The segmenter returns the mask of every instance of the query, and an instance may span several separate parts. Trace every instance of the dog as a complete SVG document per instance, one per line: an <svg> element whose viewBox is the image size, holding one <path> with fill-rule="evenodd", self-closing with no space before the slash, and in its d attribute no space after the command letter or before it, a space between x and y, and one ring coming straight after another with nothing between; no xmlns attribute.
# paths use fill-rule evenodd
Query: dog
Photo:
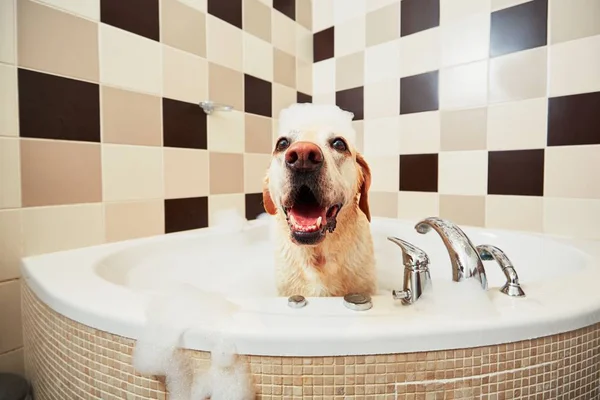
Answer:
<svg viewBox="0 0 600 400"><path fill-rule="evenodd" d="M319 105L308 103L296 103L282 110L279 116L279 129L270 164L263 182L263 205L266 212L274 217L276 226L275 267L277 290L280 296L302 295L308 297L344 296L353 293L374 294L376 290L375 261L370 225L371 218L368 195L371 182L371 172L368 164L355 147L356 134L352 126L353 113L345 111L334 105Z"/></svg>

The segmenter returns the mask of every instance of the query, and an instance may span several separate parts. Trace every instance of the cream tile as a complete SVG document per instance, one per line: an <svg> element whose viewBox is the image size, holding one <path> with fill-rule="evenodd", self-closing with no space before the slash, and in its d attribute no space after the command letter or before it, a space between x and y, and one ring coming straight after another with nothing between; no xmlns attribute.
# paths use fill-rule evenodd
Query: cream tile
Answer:
<svg viewBox="0 0 600 400"><path fill-rule="evenodd" d="M389 118L384 118L364 121L364 154L372 157L377 156L398 156L399 152L400 138L400 126L398 117L391 117Z"/></svg>
<svg viewBox="0 0 600 400"><path fill-rule="evenodd" d="M398 39L379 45L368 47L365 51L365 84L391 80L399 77L400 64Z"/></svg>
<svg viewBox="0 0 600 400"><path fill-rule="evenodd" d="M549 72L550 76L549 85L549 95L553 97L560 96L591 92L600 91L600 35L590 37L558 44L551 47L549 58ZM598 9L600 14L600 1Z"/></svg>
<svg viewBox="0 0 600 400"><path fill-rule="evenodd" d="M23 335L21 315L21 282L17 280L13 280L5 283L0 283L0 314L0 321L2 321L3 328L0 332L0 354L10 351L23 346Z"/></svg>
<svg viewBox="0 0 600 400"><path fill-rule="evenodd" d="M243 39L242 30L218 18L211 15L207 15L207 57L208 61L218 64L237 71L243 71ZM227 47L222 44L227 42Z"/></svg>
<svg viewBox="0 0 600 400"><path fill-rule="evenodd" d="M487 148L490 150L513 150L520 149L541 148L545 147L546 142L547 122L547 102L546 98L537 98L488 106L488 111L487 134Z"/></svg>
<svg viewBox="0 0 600 400"><path fill-rule="evenodd" d="M15 48L16 40L16 0L6 0L0 2L0 62L11 64L15 64L17 60L16 47Z"/></svg>
<svg viewBox="0 0 600 400"><path fill-rule="evenodd" d="M491 20L489 11L480 13L472 14L441 25L441 40L442 66L450 66L482 60L487 58L489 53L490 24Z"/></svg>
<svg viewBox="0 0 600 400"><path fill-rule="evenodd" d="M483 13L489 14L491 11L491 0L440 0L440 25L443 26L447 23L455 21L474 14Z"/></svg>
<svg viewBox="0 0 600 400"><path fill-rule="evenodd" d="M448 219L459 225L483 227L485 224L486 207L485 196L472 196L450 195L441 195L439 200L440 210L440 217L443 218Z"/></svg>
<svg viewBox="0 0 600 400"><path fill-rule="evenodd" d="M366 16L366 43L367 47L384 43L396 39L400 37L400 3L394 3L389 5L368 13Z"/></svg>
<svg viewBox="0 0 600 400"><path fill-rule="evenodd" d="M210 195L223 194L244 193L244 160L242 154L222 153L210 152L209 158L210 182Z"/></svg>
<svg viewBox="0 0 600 400"><path fill-rule="evenodd" d="M399 82L398 78L390 81L384 81L376 83L371 83L364 86L364 115L365 119L373 119L397 116L399 112L400 92Z"/></svg>
<svg viewBox="0 0 600 400"><path fill-rule="evenodd" d="M313 59L313 36L312 32L305 28L297 24L296 29L296 58L303 61L312 63Z"/></svg>
<svg viewBox="0 0 600 400"><path fill-rule="evenodd" d="M399 188L399 158L396 154L395 156L365 156L365 161L368 163L371 170L372 179L370 191L379 192L398 192Z"/></svg>
<svg viewBox="0 0 600 400"><path fill-rule="evenodd" d="M164 203L161 199L141 202L105 203L105 216L106 238L106 242L113 242L146 237L164 234Z"/></svg>
<svg viewBox="0 0 600 400"><path fill-rule="evenodd" d="M243 24L244 30L255 37L267 42L270 44L272 35L271 34L272 29L271 14L271 8L257 0L246 0L243 4Z"/></svg>
<svg viewBox="0 0 600 400"><path fill-rule="evenodd" d="M208 0L177 0L184 4L197 10L202 12L207 13L207 4Z"/></svg>
<svg viewBox="0 0 600 400"><path fill-rule="evenodd" d="M274 72L273 68L274 64L273 55L273 48L271 44L247 33L243 33L244 45L244 61L243 71L248 74L269 81L273 81Z"/></svg>
<svg viewBox="0 0 600 400"><path fill-rule="evenodd" d="M439 215L439 197L438 193L416 192L399 192L398 197L398 218L414 220L418 220Z"/></svg>
<svg viewBox="0 0 600 400"><path fill-rule="evenodd" d="M488 195L486 198L486 227L493 229L502 229L539 232L543 231L543 198L532 196L504 196Z"/></svg>
<svg viewBox="0 0 600 400"><path fill-rule="evenodd" d="M243 73L213 63L209 63L209 98L214 102L226 104L233 106L235 110L244 110L244 80Z"/></svg>
<svg viewBox="0 0 600 400"><path fill-rule="evenodd" d="M494 11L511 7L528 2L534 0L491 0L491 10Z"/></svg>
<svg viewBox="0 0 600 400"><path fill-rule="evenodd" d="M317 94L313 94L313 103L316 104L335 104L335 92L329 92L331 93Z"/></svg>
<svg viewBox="0 0 600 400"><path fill-rule="evenodd" d="M20 274L20 260L22 256L23 250L22 219L21 210L17 209L5 210L0 211L0 281L19 278Z"/></svg>
<svg viewBox="0 0 600 400"><path fill-rule="evenodd" d="M400 154L414 154L437 153L440 149L440 114L438 110L431 112L426 112L401 115L399 118L399 128L400 132L399 145Z"/></svg>
<svg viewBox="0 0 600 400"><path fill-rule="evenodd" d="M274 82L296 89L296 58L278 49L273 48L274 76Z"/></svg>
<svg viewBox="0 0 600 400"><path fill-rule="evenodd" d="M364 78L364 52L361 52L337 58L336 59L336 91L338 91L363 86Z"/></svg>
<svg viewBox="0 0 600 400"><path fill-rule="evenodd" d="M202 57L206 57L206 13L199 10L188 0L184 1L178 0L163 0L161 3L161 41L165 44Z"/></svg>
<svg viewBox="0 0 600 400"><path fill-rule="evenodd" d="M29 256L89 246L100 244L104 242L104 236L102 204L83 204L63 206L27 208L22 210L24 247L24 256Z"/></svg>
<svg viewBox="0 0 600 400"><path fill-rule="evenodd" d="M272 158L270 154L244 154L244 193L258 193L262 192L263 186L263 180Z"/></svg>
<svg viewBox="0 0 600 400"><path fill-rule="evenodd" d="M335 26L334 33L334 48L335 56L339 57L355 53L364 50L366 46L366 23L365 16L361 16Z"/></svg>
<svg viewBox="0 0 600 400"><path fill-rule="evenodd" d="M5 208L16 208L21 206L21 184L20 159L19 138L4 138L0 137L0 209Z"/></svg>
<svg viewBox="0 0 600 400"><path fill-rule="evenodd" d="M199 103L200 101L208 99L208 66L206 60L197 56L165 46L163 49L163 96L169 98L190 103Z"/></svg>
<svg viewBox="0 0 600 400"><path fill-rule="evenodd" d="M486 149L487 139L486 141L487 108L473 108L464 110L446 111L441 112L441 151L470 150L482 150Z"/></svg>
<svg viewBox="0 0 600 400"><path fill-rule="evenodd" d="M391 218L397 218L398 212L398 192L379 192L371 190L369 192L369 207L371 216Z"/></svg>
<svg viewBox="0 0 600 400"><path fill-rule="evenodd" d="M243 153L245 148L244 113L241 111L234 110L226 113L217 113L211 116L208 120L208 147L211 151L233 153Z"/></svg>
<svg viewBox="0 0 600 400"><path fill-rule="evenodd" d="M165 197L169 199L176 198L203 197L208 195L209 191L209 156L206 150L166 148L164 150L164 175Z"/></svg>
<svg viewBox="0 0 600 400"><path fill-rule="evenodd" d="M391 4L399 3L401 1L399 0L370 0L366 1L366 12L374 11Z"/></svg>
<svg viewBox="0 0 600 400"><path fill-rule="evenodd" d="M100 21L100 0L38 0L39 2L47 4L65 11L85 17L96 21Z"/></svg>
<svg viewBox="0 0 600 400"><path fill-rule="evenodd" d="M487 60L440 70L440 103L441 109L463 108L484 105L487 103L487 83L488 69Z"/></svg>
<svg viewBox="0 0 600 400"><path fill-rule="evenodd" d="M454 152L441 152L439 155L439 177L438 190L440 194L467 195L487 195L487 189L488 157L487 151L456 151Z"/></svg>
<svg viewBox="0 0 600 400"><path fill-rule="evenodd" d="M561 0L549 0L549 42L552 44L586 37L600 34L600 3L596 0L571 0L567 1Z"/></svg>
<svg viewBox="0 0 600 400"><path fill-rule="evenodd" d="M272 42L273 46L294 56L296 56L297 51L296 46L296 22L274 9L272 9L271 19L272 23Z"/></svg>
<svg viewBox="0 0 600 400"><path fill-rule="evenodd" d="M119 29L105 24L100 24L100 76L101 82L110 85L155 94L161 94L162 84L161 44L157 42Z"/></svg>
<svg viewBox="0 0 600 400"><path fill-rule="evenodd" d="M296 103L296 91L289 87L277 84L272 84L272 116L279 116L282 109L286 108L292 104Z"/></svg>
<svg viewBox="0 0 600 400"><path fill-rule="evenodd" d="M545 149L544 184L544 195L551 197L574 198L589 198L600 199L600 181L595 171L600 171L600 145L595 146L571 146L549 147Z"/></svg>
<svg viewBox="0 0 600 400"><path fill-rule="evenodd" d="M163 179L163 149L150 147L117 145L110 145L103 145L102 154L102 171L104 195L104 201L114 201L141 200L162 198L164 194Z"/></svg>
<svg viewBox="0 0 600 400"><path fill-rule="evenodd" d="M360 121L352 121L352 125L355 132L355 141L354 145L356 146L356 150L360 153L362 154L364 150L364 124L363 120L358 120Z"/></svg>
<svg viewBox="0 0 600 400"><path fill-rule="evenodd" d="M600 220L600 200L594 199L572 199L544 197L544 232L549 234L586 239L600 239L600 227L597 222Z"/></svg>
<svg viewBox="0 0 600 400"><path fill-rule="evenodd" d="M231 194L211 195L208 200L209 216L209 227L214 226L218 219L218 213L222 211L229 211L233 210L240 215L245 216L245 197L243 193L238 194Z"/></svg>
<svg viewBox="0 0 600 400"><path fill-rule="evenodd" d="M245 152L250 153L259 153L270 154L272 150L272 122L270 118L260 116L252 114L245 114Z"/></svg>
<svg viewBox="0 0 600 400"><path fill-rule="evenodd" d="M14 67L0 64L0 86L3 90L0 90L0 136L19 136L18 95L18 88L17 69Z"/></svg>
<svg viewBox="0 0 600 400"><path fill-rule="evenodd" d="M23 376L25 374L24 359L23 348L22 348L6 353L0 354L0 372L5 372L18 374Z"/></svg>
<svg viewBox="0 0 600 400"><path fill-rule="evenodd" d="M307 94L312 94L312 87L313 83L312 76L312 62L305 62L301 60L297 59L296 68L296 87L297 91Z"/></svg>
<svg viewBox="0 0 600 400"><path fill-rule="evenodd" d="M546 47L542 47L511 54L504 56L490 59L489 98L490 103L519 100L545 96L546 92L547 51Z"/></svg>
<svg viewBox="0 0 600 400"><path fill-rule="evenodd" d="M362 16L366 14L366 6L367 0L334 0L334 24L337 25L353 19L357 17Z"/></svg>
<svg viewBox="0 0 600 400"><path fill-rule="evenodd" d="M439 69L441 62L441 32L440 28L433 28L403 37L399 41L399 76L403 77L415 75Z"/></svg>
<svg viewBox="0 0 600 400"><path fill-rule="evenodd" d="M98 37L98 28L96 23L26 0L19 0L17 4L18 56L19 66L97 82L99 78Z"/></svg>
<svg viewBox="0 0 600 400"><path fill-rule="evenodd" d="M335 59L330 59L313 64L313 95L335 93L336 75L336 66Z"/></svg>
<svg viewBox="0 0 600 400"><path fill-rule="evenodd" d="M295 2L295 6L296 20L301 26L307 29L312 32L312 21L313 17L312 10L312 2L300 1L299 2Z"/></svg>
<svg viewBox="0 0 600 400"><path fill-rule="evenodd" d="M313 28L313 32L318 32L322 30L326 29L334 25L334 0L321 0L317 3L316 1L312 1Z"/></svg>

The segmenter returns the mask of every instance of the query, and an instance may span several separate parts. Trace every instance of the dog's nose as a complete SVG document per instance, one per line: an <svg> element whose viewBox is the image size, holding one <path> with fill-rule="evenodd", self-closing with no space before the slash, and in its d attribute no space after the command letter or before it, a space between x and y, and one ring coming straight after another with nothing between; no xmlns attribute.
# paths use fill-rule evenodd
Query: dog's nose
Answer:
<svg viewBox="0 0 600 400"><path fill-rule="evenodd" d="M308 142L297 142L288 148L285 157L286 165L293 170L300 172L311 172L316 170L322 166L323 162L323 154L320 148L316 144Z"/></svg>

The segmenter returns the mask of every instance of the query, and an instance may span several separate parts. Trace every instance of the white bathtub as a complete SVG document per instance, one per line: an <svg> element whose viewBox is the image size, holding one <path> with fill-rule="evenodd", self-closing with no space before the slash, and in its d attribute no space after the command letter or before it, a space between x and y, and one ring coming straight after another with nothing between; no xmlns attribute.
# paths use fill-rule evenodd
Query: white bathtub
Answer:
<svg viewBox="0 0 600 400"><path fill-rule="evenodd" d="M421 236L413 228L416 221L373 218L372 227L380 271L380 280L401 290L403 271L400 248L385 239L389 235L399 236L428 252L434 291L444 289L449 298L425 297L409 307L393 300L388 290L374 297L371 310L357 312L345 308L341 298L309 298L307 306L298 310L288 307L286 298L275 296L270 269L273 265L267 220L253 221L235 232L213 228L97 246L25 258L22 270L26 283L41 300L58 313L90 327L133 339L138 338L145 325L145 307L155 292L139 287L144 282L154 284L180 282L222 294L241 308L215 333L215 327L198 324L184 335L183 344L188 349L209 350L208 333L222 335L232 339L241 354L273 356L324 356L386 354L463 348L511 342L556 334L588 326L600 321L600 243L507 231L500 231L460 226L475 244L493 244L504 250L513 263L527 297L512 298L498 292L505 279L498 265L493 261L484 263L489 284L488 291L470 299L456 297L448 253L436 231Z"/></svg>

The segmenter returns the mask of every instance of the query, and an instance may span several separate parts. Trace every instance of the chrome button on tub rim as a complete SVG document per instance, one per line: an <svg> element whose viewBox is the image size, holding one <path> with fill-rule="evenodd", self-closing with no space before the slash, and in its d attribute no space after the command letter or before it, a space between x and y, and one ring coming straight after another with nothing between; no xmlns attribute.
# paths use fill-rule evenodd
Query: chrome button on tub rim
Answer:
<svg viewBox="0 0 600 400"><path fill-rule="evenodd" d="M371 309L372 307L371 297L367 294L357 293L351 293L353 294L348 294L344 296L344 300L343 302L346 307L352 310L357 311L365 311Z"/></svg>
<svg viewBox="0 0 600 400"><path fill-rule="evenodd" d="M300 295L293 295L288 298L288 306L292 308L301 308L305 306L306 304L306 300L304 296Z"/></svg>

